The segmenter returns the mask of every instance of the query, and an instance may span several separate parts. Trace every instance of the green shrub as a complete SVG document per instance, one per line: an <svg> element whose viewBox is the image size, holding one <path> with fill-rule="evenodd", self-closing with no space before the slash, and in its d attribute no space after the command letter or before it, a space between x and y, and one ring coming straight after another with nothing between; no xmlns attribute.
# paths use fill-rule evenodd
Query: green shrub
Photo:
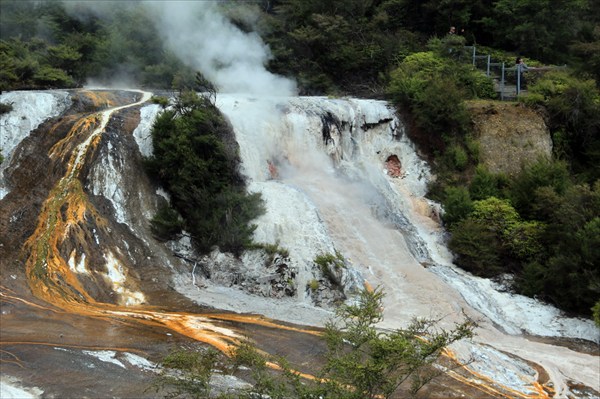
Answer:
<svg viewBox="0 0 600 399"><path fill-rule="evenodd" d="M527 94L529 95L523 96L519 96L517 101L521 102L530 107L534 107L545 104L545 100L542 94L536 93L531 93L531 92Z"/></svg>
<svg viewBox="0 0 600 399"><path fill-rule="evenodd" d="M559 195L565 192L566 188L570 185L570 177L567 165L564 161L558 161L541 158L534 163L524 168L512 181L509 187L509 194L512 203L523 217L534 217L534 209L535 201L531 201L535 198L535 193L539 188L548 187L552 188Z"/></svg>
<svg viewBox="0 0 600 399"><path fill-rule="evenodd" d="M545 281L547 277L547 268L539 262L535 261L526 264L516 280L516 285L517 291L524 295L531 297L536 297L544 292Z"/></svg>
<svg viewBox="0 0 600 399"><path fill-rule="evenodd" d="M419 131L428 136L437 136L442 140L429 140L430 151L444 152L444 146L451 142L458 137L461 143L466 133L470 131L470 117L463 101L468 97L468 91L464 82L470 82L469 76L471 72L452 60L440 57L433 51L410 54L403 61L390 75L390 82L388 88L388 94L395 103L404 105L409 108Z"/></svg>
<svg viewBox="0 0 600 399"><path fill-rule="evenodd" d="M269 257L267 261L268 264L272 263L275 257L278 253L281 257L285 258L289 257L289 250L285 248L280 247L278 242L274 244L256 243L252 243L246 248L251 249L260 249L264 250Z"/></svg>
<svg viewBox="0 0 600 399"><path fill-rule="evenodd" d="M224 358L221 371L236 373L245 365L244 380L250 375L252 386L217 396L221 398L279 398L374 399L396 397L401 389L406 389L412 398L425 385L442 373L437 368L437 361L448 346L465 338L471 338L476 324L469 319L457 324L450 330L438 328L434 320L421 319L415 320L404 329L389 329L382 332L376 325L383 319L382 290L362 291L356 303L343 305L336 309L335 317L328 321L320 340L326 347L325 353L317 350L316 366L309 371L314 375L314 379L303 378L298 372L292 369L286 359L265 354L247 342L238 343L237 347L228 353L229 358ZM207 398L211 396L206 383L210 377L209 367L216 368L215 356L210 352L201 355L179 351L167 358L176 359L162 363L170 366L181 365L180 373L170 373L170 379L164 379L166 373L162 373L152 386L167 390L167 397L178 397ZM188 371L198 369L197 375Z"/></svg>
<svg viewBox="0 0 600 399"><path fill-rule="evenodd" d="M453 144L446 150L451 160L452 165L455 170L460 171L464 171L469 163L469 158L467 153L463 147Z"/></svg>
<svg viewBox="0 0 600 399"><path fill-rule="evenodd" d="M463 101L465 96L463 91L451 80L446 78L442 78L429 82L424 89L416 94L413 100L411 107L419 127L430 134L436 134L446 138L457 136L463 136L469 131L470 123L470 117Z"/></svg>
<svg viewBox="0 0 600 399"><path fill-rule="evenodd" d="M245 366L250 368L253 370L265 370L267 367L266 358L258 352L256 348L248 343L244 342L233 348L230 354L234 370L238 370L241 366Z"/></svg>
<svg viewBox="0 0 600 399"><path fill-rule="evenodd" d="M483 200L474 201L473 206L473 211L470 216L475 220L487 226L491 230L498 233L501 236L507 236L514 225L519 222L520 218L516 210L513 208L508 200L500 199L494 197L490 197Z"/></svg>
<svg viewBox="0 0 600 399"><path fill-rule="evenodd" d="M325 267L332 266L336 269L343 268L345 264L343 256L338 252L336 250L336 254L325 254L319 255L315 258L314 262L321 267Z"/></svg>
<svg viewBox="0 0 600 399"><path fill-rule="evenodd" d="M500 197L501 192L500 187L500 179L495 175L487 171L485 167L480 165L476 167L475 174L472 179L469 188L469 192L472 199L479 200L494 196L495 197Z"/></svg>
<svg viewBox="0 0 600 399"><path fill-rule="evenodd" d="M218 353L214 350L210 349L203 352L198 352L186 350L177 350L167 355L161 362L161 371L159 375L153 382L151 388L154 388L157 392L165 390L169 393L165 397L178 397L183 395L194 398L205 398L210 396L210 378L218 360Z"/></svg>
<svg viewBox="0 0 600 399"><path fill-rule="evenodd" d="M529 260L537 258L543 251L543 247L541 241L542 236L545 231L545 225L538 221L526 221L514 223L503 237L503 241L506 245L513 256L518 259Z"/></svg>
<svg viewBox="0 0 600 399"><path fill-rule="evenodd" d="M177 211L167 205L162 205L159 209L156 215L151 219L151 228L155 237L161 240L169 240L179 233L180 233L183 228L184 223Z"/></svg>
<svg viewBox="0 0 600 399"><path fill-rule="evenodd" d="M4 103L0 102L0 115L2 115L11 112L13 109L13 103Z"/></svg>
<svg viewBox="0 0 600 399"><path fill-rule="evenodd" d="M151 101L153 104L157 104L159 105L163 108L165 108L169 105L169 101L168 97L164 96L153 96L151 97Z"/></svg>
<svg viewBox="0 0 600 399"><path fill-rule="evenodd" d="M495 276L507 270L503 269L501 242L497 234L486 225L479 221L468 218L458 223L453 229L451 238L449 242L449 247L457 256L454 262L460 267L477 275L487 277Z"/></svg>
<svg viewBox="0 0 600 399"><path fill-rule="evenodd" d="M424 89L428 82L436 78L440 75L445 63L443 59L435 55L434 52L419 52L407 56L397 68L390 73L390 83L388 89L388 93L394 102L401 103L406 103L411 101L420 92Z"/></svg>
<svg viewBox="0 0 600 399"><path fill-rule="evenodd" d="M331 283L339 285L340 283L336 274L339 270L345 267L345 262L343 257L340 253L336 251L336 254L325 254L319 255L315 258L314 262L318 265L322 273Z"/></svg>
<svg viewBox="0 0 600 399"><path fill-rule="evenodd" d="M470 157L476 165L479 162L480 158L480 144L478 140L473 137L471 137L473 136L469 134L465 136L465 143L464 143L468 151L468 153Z"/></svg>
<svg viewBox="0 0 600 399"><path fill-rule="evenodd" d="M33 80L35 84L42 86L49 87L61 88L66 87L74 87L75 82L71 76L70 76L64 71L60 69L47 66L41 66L35 73L33 76Z"/></svg>
<svg viewBox="0 0 600 399"><path fill-rule="evenodd" d="M454 225L467 217L473 209L473 205L467 189L459 186L460 187L448 187L445 192L445 199L443 203L444 212L443 217L444 222L451 230Z"/></svg>
<svg viewBox="0 0 600 399"><path fill-rule="evenodd" d="M542 76L535 84L530 87L530 92L539 100L541 96L550 117L550 127L555 141L559 139L560 154L568 160L576 173L581 173L587 182L592 183L600 177L600 137L597 132L600 125L600 91L595 81L591 80L582 80L570 74L568 70L550 72ZM559 136L556 132L560 132Z"/></svg>
<svg viewBox="0 0 600 399"><path fill-rule="evenodd" d="M234 142L231 130L218 111L210 102L188 91L176 99L174 110L163 111L156 120L152 129L154 153L146 162L149 172L157 177L171 194L173 207L183 216L185 229L191 234L195 245L201 252L209 252L215 244L223 251L228 251L238 254L252 243L252 235L255 228L251 221L264 212L263 202L259 194L248 194L245 189L244 181L237 168L239 161L236 148L229 147L225 144Z"/></svg>
<svg viewBox="0 0 600 399"><path fill-rule="evenodd" d="M450 243L450 248L459 255L458 264L477 274L488 276L503 272L518 271L521 262L536 259L542 252L541 236L544 231L544 224L534 221L522 221L519 215L507 200L499 199L495 197L489 197L485 199L473 202L473 209L468 218L461 221L452 229L452 237ZM501 262L505 267L500 267Z"/></svg>
<svg viewBox="0 0 600 399"><path fill-rule="evenodd" d="M600 326L600 300L598 300L592 309L593 317L593 319L595 323L599 328Z"/></svg>
<svg viewBox="0 0 600 399"><path fill-rule="evenodd" d="M486 225L490 231L496 233L503 246L513 258L530 260L535 257L543 250L540 241L545 226L541 223L536 221L522 221L520 216L507 200L499 199L495 197L489 197L484 200L474 201L473 212L469 215L472 219Z"/></svg>
<svg viewBox="0 0 600 399"><path fill-rule="evenodd" d="M498 99L498 94L495 89L493 80L489 77L482 71L472 68L467 76L468 78L464 83L470 90L471 94L473 98L486 99Z"/></svg>
<svg viewBox="0 0 600 399"><path fill-rule="evenodd" d="M451 58L457 60L464 59L468 59L469 55L469 51L465 49L466 39L460 35L447 35L441 38L434 37L428 41L427 46L429 50L434 52L441 57Z"/></svg>

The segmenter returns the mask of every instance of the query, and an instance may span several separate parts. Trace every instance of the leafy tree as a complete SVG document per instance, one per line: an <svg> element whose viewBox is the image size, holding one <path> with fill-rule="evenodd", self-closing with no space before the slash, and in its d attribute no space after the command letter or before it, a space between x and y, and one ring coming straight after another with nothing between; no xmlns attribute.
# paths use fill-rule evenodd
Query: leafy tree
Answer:
<svg viewBox="0 0 600 399"><path fill-rule="evenodd" d="M467 218L458 223L453 229L451 238L448 244L449 248L456 254L455 263L462 268L477 275L487 277L492 277L507 271L504 267L501 254L503 253L501 240L497 234L484 224L471 218Z"/></svg>
<svg viewBox="0 0 600 399"><path fill-rule="evenodd" d="M207 100L190 91L183 91L177 98L172 110L164 110L154 123L152 131L154 151L153 157L147 160L149 171L160 179L172 196L172 205L184 219L183 225L191 234L197 247L202 251L209 251L215 244L223 250L238 253L250 244L254 227L250 221L264 211L259 194L249 194L245 192L244 182L237 168L239 161L236 149L229 147L224 143L234 142L229 136L233 133L216 108ZM179 224L171 212L157 215L154 220L154 226L167 233L172 233L179 228Z"/></svg>
<svg viewBox="0 0 600 399"><path fill-rule="evenodd" d="M582 71L596 81L596 84L600 84L600 20L591 21L591 26L589 29L589 36L588 40L576 40L570 47L571 52L575 55L573 60L576 64L577 68L575 69ZM598 9L596 11L596 15L600 15L600 7L596 6Z"/></svg>
<svg viewBox="0 0 600 399"><path fill-rule="evenodd" d="M566 163L563 161L556 161L542 158L530 165L525 167L511 183L509 189L509 194L512 203L522 216L526 218L535 217L535 202L531 199L535 197L536 190L543 187L550 187L559 195L565 192L570 183L570 178Z"/></svg>
<svg viewBox="0 0 600 399"><path fill-rule="evenodd" d="M532 93L543 96L542 104L547 108L550 116L550 126L554 132L554 139L557 140L558 132L562 132L562 149L566 159L574 168L576 173L581 174L588 182L592 183L600 177L600 91L593 80L583 80L575 77L566 72L560 71L546 74L534 85L530 89Z"/></svg>
<svg viewBox="0 0 600 399"><path fill-rule="evenodd" d="M267 397L271 398L340 399L361 399L390 398L401 389L412 397L425 385L442 372L434 366L445 347L455 342L472 336L475 324L469 319L448 331L436 327L436 322L431 320L416 320L405 329L388 332L379 331L376 326L382 319L382 302L383 294L379 289L371 292L363 291L355 304L341 305L336 312L336 317L327 323L324 338L327 348L324 365L314 381L303 380L299 374L293 370L285 359L265 356L250 344L243 343L233 350L229 361L224 360L223 371L236 373L242 365L250 369L252 388L220 396L230 398L246 398ZM215 366L213 352L208 352L208 359L200 362L198 355L176 352L163 363L166 367L182 368L181 382L164 379L164 375L173 376L172 372L163 372L154 386L167 389L171 383L177 395L188 392L194 396L198 392L206 392L206 365ZM280 373L272 373L268 365L279 364ZM187 374L197 369L197 374Z"/></svg>
<svg viewBox="0 0 600 399"><path fill-rule="evenodd" d="M473 210L469 215L453 228L453 234L449 246L458 256L458 264L479 275L492 276L502 272L519 271L521 261L529 261L537 258L542 252L541 237L545 230L545 224L535 221L523 221L508 201L494 197L489 197L485 199L473 202Z"/></svg>
<svg viewBox="0 0 600 399"><path fill-rule="evenodd" d="M182 396L200 399L209 397L211 389L210 382L210 377L217 364L219 353L210 349L202 352L179 350L175 351L166 356L159 365L161 371L159 377L154 380L151 388L158 392L166 389L165 398L174 398Z"/></svg>
<svg viewBox="0 0 600 399"><path fill-rule="evenodd" d="M443 216L443 220L447 226L451 229L455 224L464 219L472 212L473 206L471 198L467 189L463 187L447 187L445 194L445 199L443 203L444 212Z"/></svg>
<svg viewBox="0 0 600 399"><path fill-rule="evenodd" d="M376 328L376 324L382 320L382 302L383 294L379 289L371 292L365 290L361 294L356 304L344 304L337 309L335 319L327 323L325 337L328 349L322 375L326 390L321 393L327 398L349 398L356 399L390 397L406 382L410 385L408 390L411 395L415 394L438 373L432 366L439 357L443 349L452 343L471 336L474 324L470 321L466 321L450 331L441 330L437 332L433 331L434 323L430 320L416 320L406 329L383 333Z"/></svg>
<svg viewBox="0 0 600 399"><path fill-rule="evenodd" d="M489 31L493 32L495 43L505 48L516 46L518 52L532 57L550 62L565 62L569 60L564 57L568 54L568 47L578 35L582 28L583 15L586 14L588 2L580 0L499 0L494 3L492 13L482 19Z"/></svg>
<svg viewBox="0 0 600 399"><path fill-rule="evenodd" d="M151 219L151 226L153 234L159 239L164 240L168 240L180 233L183 227L183 221L177 211L170 207L165 205L160 207L156 215Z"/></svg>
<svg viewBox="0 0 600 399"><path fill-rule="evenodd" d="M475 168L475 174L472 179L469 186L469 192L472 198L476 200L485 199L492 196L497 197L501 197L501 185L504 183L502 178L491 173L483 166L480 165Z"/></svg>
<svg viewBox="0 0 600 399"><path fill-rule="evenodd" d="M555 304L563 309L589 315L590 310L600 296L600 272L597 266L600 260L597 248L600 244L598 240L599 226L598 216L600 212L600 182L592 188L586 185L577 185L570 187L561 195L549 187L539 189L534 200L537 208L537 214L544 219L546 226L545 231L541 238L546 256L541 263L529 267L519 281L519 288L529 295L535 295Z"/></svg>
<svg viewBox="0 0 600 399"><path fill-rule="evenodd" d="M447 49L439 42L434 40L429 43L433 51L415 53L408 56L390 73L390 83L388 87L388 94L396 104L409 107L417 127L423 134L428 136L428 140L424 140L429 152L445 153L447 145L456 144L460 147L465 147L466 135L470 128L470 117L464 103L464 99L490 96L491 81L485 76L486 85L481 83L481 72L475 71L472 67L461 64L447 55ZM459 169L465 167L464 163L458 162Z"/></svg>

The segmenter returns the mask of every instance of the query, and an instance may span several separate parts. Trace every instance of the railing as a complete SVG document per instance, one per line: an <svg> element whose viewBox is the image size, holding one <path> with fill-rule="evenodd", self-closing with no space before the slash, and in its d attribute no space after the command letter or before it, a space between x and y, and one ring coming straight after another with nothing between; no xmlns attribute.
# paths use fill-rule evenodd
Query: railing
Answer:
<svg viewBox="0 0 600 399"><path fill-rule="evenodd" d="M504 62L492 62L491 55L486 53L478 56L476 46L465 46L465 48L471 55L471 62L474 67L485 70L486 76L490 77L493 72L497 79L498 89L500 100L510 100L521 94L524 89L522 78L522 73L517 73L517 66L507 67ZM528 67L528 71L545 71L566 68L566 64L562 66ZM513 88L513 79L508 77L510 73L514 73L514 91ZM481 63L480 60L485 60L485 63Z"/></svg>

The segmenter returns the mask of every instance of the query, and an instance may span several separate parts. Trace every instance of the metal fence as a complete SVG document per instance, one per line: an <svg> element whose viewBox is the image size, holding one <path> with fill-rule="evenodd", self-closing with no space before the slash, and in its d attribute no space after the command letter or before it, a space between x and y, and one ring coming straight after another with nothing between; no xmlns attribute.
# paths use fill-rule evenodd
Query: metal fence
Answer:
<svg viewBox="0 0 600 399"><path fill-rule="evenodd" d="M526 81L522 73L518 73L518 68L514 66L507 67L505 62L492 62L491 54L477 54L476 46L465 46L466 52L470 54L470 61L475 68L485 71L486 75L494 78L495 88L498 93L501 100L513 100L526 89ZM566 64L562 66L550 66L533 68L529 67L527 71L536 72L540 72L559 69L566 68Z"/></svg>

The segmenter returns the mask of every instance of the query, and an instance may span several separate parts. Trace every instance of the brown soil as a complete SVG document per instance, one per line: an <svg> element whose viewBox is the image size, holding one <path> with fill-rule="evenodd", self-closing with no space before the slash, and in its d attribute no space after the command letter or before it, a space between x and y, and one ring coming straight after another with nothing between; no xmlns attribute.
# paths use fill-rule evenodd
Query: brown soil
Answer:
<svg viewBox="0 0 600 399"><path fill-rule="evenodd" d="M503 173L509 175L513 175L519 172L523 166L531 163L542 157L551 157L552 143L549 131L542 114L517 103L479 100L466 103L471 114L474 131L479 144L479 154L481 162L493 173Z"/></svg>

